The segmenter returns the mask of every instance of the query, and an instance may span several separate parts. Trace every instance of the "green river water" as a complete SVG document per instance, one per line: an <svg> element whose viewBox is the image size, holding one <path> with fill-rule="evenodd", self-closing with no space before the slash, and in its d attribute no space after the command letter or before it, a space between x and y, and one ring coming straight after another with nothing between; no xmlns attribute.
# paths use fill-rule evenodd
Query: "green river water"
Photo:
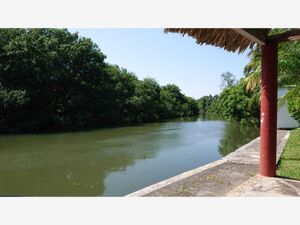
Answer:
<svg viewBox="0 0 300 225"><path fill-rule="evenodd" d="M259 135L259 129L254 127L242 126L237 123L218 120L207 120L199 118L186 118L166 122L150 123L134 126L101 129L92 131L51 134L25 135L16 135L0 136L0 196L123 196L152 184L219 159L246 143L255 138Z"/></svg>

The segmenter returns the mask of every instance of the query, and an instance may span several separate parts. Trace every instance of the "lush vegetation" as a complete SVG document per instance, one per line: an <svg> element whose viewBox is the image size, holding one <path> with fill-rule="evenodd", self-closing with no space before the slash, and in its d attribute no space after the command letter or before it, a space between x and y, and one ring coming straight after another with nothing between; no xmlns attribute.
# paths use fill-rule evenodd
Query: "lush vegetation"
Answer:
<svg viewBox="0 0 300 225"><path fill-rule="evenodd" d="M95 128L107 125L132 122L151 121L162 119L194 115L198 114L198 106L195 100L182 94L179 88L175 85L160 86L154 79L148 78L140 80L132 73L115 65L110 65L104 61L106 57L100 50L97 45L87 38L79 37L77 33L73 34L64 29L0 29L0 133L33 132L59 130Z"/></svg>
<svg viewBox="0 0 300 225"><path fill-rule="evenodd" d="M213 96L204 96L197 101L184 95L176 85L172 84L161 86L152 77L140 81L135 74L115 65L111 65L105 62L106 57L92 40L71 33L64 29L0 29L0 133L31 132L95 128L108 125L125 123L158 121L156 120L203 114L214 114L224 119L259 125L259 108L261 61L261 55L260 48L254 48L249 54L250 60L244 69L244 77L238 81L230 72L222 73L221 78L221 94ZM300 123L300 42L290 42L279 45L279 86L289 86L290 90L281 102L286 101L289 113ZM273 33L282 32L282 29L273 29Z"/></svg>
<svg viewBox="0 0 300 225"><path fill-rule="evenodd" d="M210 110L212 103L216 101L218 99L218 95L213 95L215 96L209 95L208 96L204 96L197 100L197 102L199 109L199 113L202 114L206 114L210 113L211 110Z"/></svg>
<svg viewBox="0 0 300 225"><path fill-rule="evenodd" d="M214 113L226 119L250 124L259 125L260 87L261 63L261 54L259 47L252 49L249 54L250 60L244 69L244 77L238 81L235 78L229 71L221 75L221 84L222 92L217 96L205 96L198 100L198 105L200 113ZM300 123L300 42L288 42L279 45L278 58L279 58L278 79L279 87L287 87L289 90L287 94L280 100L279 104L286 102L287 107L290 114L293 117ZM283 32L283 29L273 29L271 33Z"/></svg>
<svg viewBox="0 0 300 225"><path fill-rule="evenodd" d="M280 106L283 102L287 102L287 108L291 116L294 117L300 124L300 60L299 62L300 54L300 42L289 42L285 43L279 44L278 51L278 81L279 87L285 87L289 89L288 93L279 101ZM247 90L251 91L255 90L259 90L261 69L261 55L260 48L255 48L249 53L250 57L250 62L246 65L245 70L245 77L243 81L246 85ZM270 32L275 33L279 33L284 31L286 29L274 29Z"/></svg>
<svg viewBox="0 0 300 225"><path fill-rule="evenodd" d="M300 181L300 129L299 129L292 131L291 136L290 136L286 146L285 147L283 152L278 163L277 170L277 175L285 177L295 179L299 179Z"/></svg>
<svg viewBox="0 0 300 225"><path fill-rule="evenodd" d="M259 124L259 88L250 91L246 89L246 84L242 80L237 82L235 76L229 72L227 72L221 75L222 83L221 87L224 88L219 95L213 96L205 96L199 99L198 102L199 111L202 113L210 113L215 114L222 118L232 121L239 121L244 124L252 124L258 126Z"/></svg>

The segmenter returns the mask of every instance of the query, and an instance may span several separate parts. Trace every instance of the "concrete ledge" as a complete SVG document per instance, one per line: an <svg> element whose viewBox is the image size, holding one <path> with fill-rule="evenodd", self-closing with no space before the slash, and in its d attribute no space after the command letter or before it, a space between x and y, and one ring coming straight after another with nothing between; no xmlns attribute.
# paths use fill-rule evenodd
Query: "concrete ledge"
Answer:
<svg viewBox="0 0 300 225"><path fill-rule="evenodd" d="M247 182L250 178L254 177L258 174L259 164L259 137L239 148L221 159L197 168L175 176L147 187L130 194L126 195L126 197L152 196L224 196ZM277 135L277 161L278 161L290 134L290 131L278 130Z"/></svg>
<svg viewBox="0 0 300 225"><path fill-rule="evenodd" d="M171 185L179 181L192 176L201 172L209 169L221 164L225 162L227 160L221 159L205 165L197 168L180 174L170 178L154 184L152 185L132 193L125 196L126 197L137 197L144 196L150 193L158 190L169 185Z"/></svg>
<svg viewBox="0 0 300 225"><path fill-rule="evenodd" d="M285 135L280 139L280 135L279 138L277 134L277 142L280 142L277 145L277 151L276 162L277 164L279 160L281 155L288 140L290 136L290 133L292 132L288 131L287 131Z"/></svg>
<svg viewBox="0 0 300 225"><path fill-rule="evenodd" d="M259 164L259 151L257 151L257 146L259 146L260 141L260 137L259 137L255 139L237 149L223 158L231 162L238 163L255 164Z"/></svg>

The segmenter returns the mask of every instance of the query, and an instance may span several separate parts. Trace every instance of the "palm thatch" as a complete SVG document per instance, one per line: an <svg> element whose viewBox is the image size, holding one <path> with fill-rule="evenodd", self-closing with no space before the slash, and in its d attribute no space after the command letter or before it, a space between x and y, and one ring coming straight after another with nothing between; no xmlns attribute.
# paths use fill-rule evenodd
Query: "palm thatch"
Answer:
<svg viewBox="0 0 300 225"><path fill-rule="evenodd" d="M201 44L199 45L206 44L211 45L223 48L228 51L241 53L245 51L248 47L252 48L255 44L263 42L267 39L268 34L271 29L221 29L214 29L208 28L204 29L200 28L167 28L163 31L167 32L180 33L184 35L186 34L196 39L196 43Z"/></svg>

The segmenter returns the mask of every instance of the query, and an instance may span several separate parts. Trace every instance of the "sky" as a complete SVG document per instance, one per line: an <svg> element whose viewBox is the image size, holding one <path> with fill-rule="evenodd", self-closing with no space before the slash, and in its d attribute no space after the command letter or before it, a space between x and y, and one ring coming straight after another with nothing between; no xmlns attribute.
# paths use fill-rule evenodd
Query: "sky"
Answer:
<svg viewBox="0 0 300 225"><path fill-rule="evenodd" d="M131 72L134 72L139 79L143 79L147 77L154 78L161 85L172 84L176 84L185 95L197 98L210 94L214 95L220 93L221 74L228 71L234 74L239 80L243 75L243 68L248 63L249 59L246 52L242 54L228 52L220 48L207 45L199 45L195 43L195 39L175 33L164 33L163 29L151 29L147 28L139 29L114 29L69 29L70 32L78 32L80 36L88 37L92 39L106 56L105 61L111 64L116 64L126 69Z"/></svg>

